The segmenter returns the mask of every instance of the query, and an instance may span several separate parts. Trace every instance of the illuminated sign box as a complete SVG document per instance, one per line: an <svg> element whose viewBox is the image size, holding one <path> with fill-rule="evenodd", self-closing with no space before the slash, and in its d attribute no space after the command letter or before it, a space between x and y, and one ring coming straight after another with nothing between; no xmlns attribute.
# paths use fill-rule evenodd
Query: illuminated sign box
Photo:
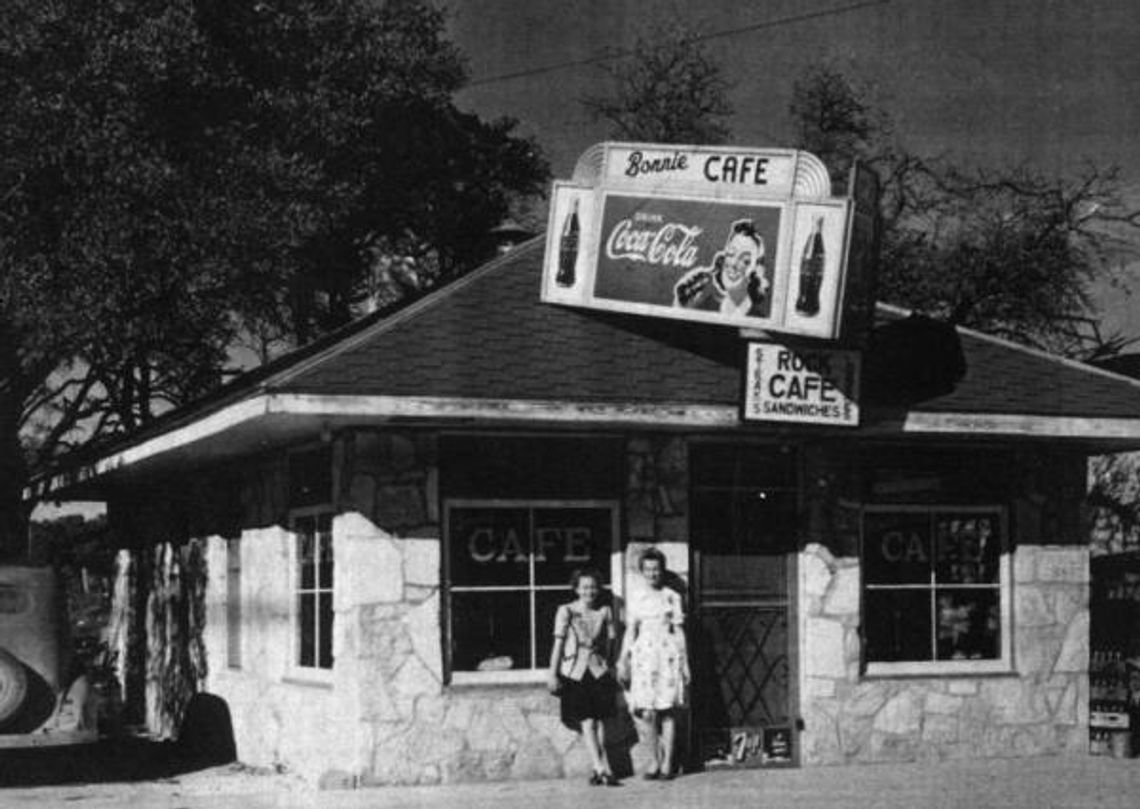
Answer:
<svg viewBox="0 0 1140 809"><path fill-rule="evenodd" d="M811 154L789 150L757 150L716 147L674 147L639 144L601 144L583 154L572 181L554 183L541 299L546 302L829 339L840 337L846 292L868 286L849 283L848 255L854 246L860 255L860 272L869 264L873 217L858 217L854 198L831 198L827 169ZM860 225L861 238L853 239L853 223Z"/></svg>

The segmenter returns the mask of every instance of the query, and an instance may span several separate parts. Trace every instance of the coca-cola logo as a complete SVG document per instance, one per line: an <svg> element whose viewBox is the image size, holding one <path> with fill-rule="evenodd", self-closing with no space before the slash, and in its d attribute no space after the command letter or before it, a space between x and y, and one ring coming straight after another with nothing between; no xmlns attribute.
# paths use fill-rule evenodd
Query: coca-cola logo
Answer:
<svg viewBox="0 0 1140 809"><path fill-rule="evenodd" d="M613 227L606 242L606 256L612 260L622 259L650 264L688 269L696 264L698 256L698 246L695 242L704 228L673 222L665 222L662 216L641 214L633 218L622 219Z"/></svg>

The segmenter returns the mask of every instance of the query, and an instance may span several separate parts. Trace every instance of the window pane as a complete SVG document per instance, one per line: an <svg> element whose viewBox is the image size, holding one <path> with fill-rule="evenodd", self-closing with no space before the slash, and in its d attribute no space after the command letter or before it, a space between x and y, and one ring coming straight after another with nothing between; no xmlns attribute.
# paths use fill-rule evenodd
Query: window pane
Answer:
<svg viewBox="0 0 1140 809"><path fill-rule="evenodd" d="M866 594L864 619L867 648L867 660L876 662L899 661L928 661L933 659L932 646L930 591L921 589L911 590L886 590L868 590Z"/></svg>
<svg viewBox="0 0 1140 809"><path fill-rule="evenodd" d="M602 584L609 584L610 555L612 550L612 528L611 511L607 508L543 508L534 511L536 564L535 569L536 583L547 585L567 585L574 570L586 567L596 567L602 576Z"/></svg>
<svg viewBox="0 0 1140 809"><path fill-rule="evenodd" d="M470 671L531 668L530 653L530 606L527 591L501 592L453 592L451 594L451 624L452 668L456 671Z"/></svg>
<svg viewBox="0 0 1140 809"><path fill-rule="evenodd" d="M298 620L297 629L298 657L297 661L300 666L311 667L315 665L315 596L311 593L304 593L298 596Z"/></svg>
<svg viewBox="0 0 1140 809"><path fill-rule="evenodd" d="M925 513L865 513L863 544L866 582L870 584L925 584L931 582L932 562L932 553L929 515Z"/></svg>
<svg viewBox="0 0 1140 809"><path fill-rule="evenodd" d="M575 499L579 500L611 497L622 490L625 448L622 439L569 437L552 435L537 437L483 436L446 436L441 439L440 450L442 458L440 487L444 497L453 498Z"/></svg>
<svg viewBox="0 0 1140 809"><path fill-rule="evenodd" d="M241 542L240 538L226 540L227 556L227 586L226 609L227 644L227 665L231 668L241 668L241 630L242 621L241 584Z"/></svg>
<svg viewBox="0 0 1140 809"><path fill-rule="evenodd" d="M293 508L320 505L333 501L332 482L332 457L330 448L323 447L315 450L291 454L288 461L289 479L289 505Z"/></svg>
<svg viewBox="0 0 1140 809"><path fill-rule="evenodd" d="M318 587L330 590L333 586L333 545L331 533L324 531L319 535L319 568Z"/></svg>
<svg viewBox="0 0 1140 809"><path fill-rule="evenodd" d="M725 597L731 594L782 598L787 592L786 554L789 549L789 540L794 537L795 497L793 492L759 490L698 490L693 493L692 526L694 541L700 553L700 581L702 592L707 596Z"/></svg>
<svg viewBox="0 0 1140 809"><path fill-rule="evenodd" d="M939 660L996 659L1000 658L1000 612L998 591L989 589L952 589L940 588L937 592L937 647Z"/></svg>
<svg viewBox="0 0 1140 809"><path fill-rule="evenodd" d="M304 589L311 589L315 587L315 557L316 547L314 534L310 531L302 533L298 536L298 550L299 588Z"/></svg>
<svg viewBox="0 0 1140 809"><path fill-rule="evenodd" d="M984 583L997 583L999 575L1000 539L998 517L994 514L938 514L935 519L935 531L937 554L936 576L939 583L971 584Z"/></svg>
<svg viewBox="0 0 1140 809"><path fill-rule="evenodd" d="M332 595L329 591L319 594L319 611L318 615L319 625L318 667L323 668L332 668L333 656L332 650L333 646L333 606Z"/></svg>
<svg viewBox="0 0 1140 809"><path fill-rule="evenodd" d="M448 552L450 581L453 586L525 586L529 584L529 512L523 508L456 508L449 511Z"/></svg>

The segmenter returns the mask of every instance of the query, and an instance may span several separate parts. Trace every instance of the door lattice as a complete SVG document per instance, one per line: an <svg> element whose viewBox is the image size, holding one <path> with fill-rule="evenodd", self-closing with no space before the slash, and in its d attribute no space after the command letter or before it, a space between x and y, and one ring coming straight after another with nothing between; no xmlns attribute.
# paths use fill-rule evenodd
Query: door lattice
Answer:
<svg viewBox="0 0 1140 809"><path fill-rule="evenodd" d="M706 682L718 687L703 689L698 709L703 727L768 726L787 723L789 664L787 652L787 615L785 607L740 606L705 607L700 615L701 659L712 669Z"/></svg>

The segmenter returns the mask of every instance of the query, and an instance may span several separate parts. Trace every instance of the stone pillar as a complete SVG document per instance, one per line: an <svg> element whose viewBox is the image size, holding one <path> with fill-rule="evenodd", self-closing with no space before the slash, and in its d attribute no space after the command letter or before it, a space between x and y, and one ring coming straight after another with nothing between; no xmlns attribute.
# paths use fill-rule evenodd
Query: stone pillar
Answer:
<svg viewBox="0 0 1140 809"><path fill-rule="evenodd" d="M656 546L664 553L670 570L687 582L689 569L689 492L687 443L683 437L646 435L631 437L627 445L627 480L625 496L625 511L627 531L625 566L627 583L637 575L637 563L640 553L649 546Z"/></svg>

